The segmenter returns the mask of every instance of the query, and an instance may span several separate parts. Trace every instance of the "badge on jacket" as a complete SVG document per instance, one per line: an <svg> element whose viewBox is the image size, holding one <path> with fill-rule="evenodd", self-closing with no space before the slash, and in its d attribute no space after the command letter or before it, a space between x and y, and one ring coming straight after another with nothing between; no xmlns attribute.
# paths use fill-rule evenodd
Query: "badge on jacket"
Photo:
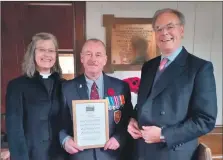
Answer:
<svg viewBox="0 0 223 160"><path fill-rule="evenodd" d="M120 114L122 114L120 110L116 110L115 112L114 110L114 122L117 124L120 122L121 118L122 115Z"/></svg>

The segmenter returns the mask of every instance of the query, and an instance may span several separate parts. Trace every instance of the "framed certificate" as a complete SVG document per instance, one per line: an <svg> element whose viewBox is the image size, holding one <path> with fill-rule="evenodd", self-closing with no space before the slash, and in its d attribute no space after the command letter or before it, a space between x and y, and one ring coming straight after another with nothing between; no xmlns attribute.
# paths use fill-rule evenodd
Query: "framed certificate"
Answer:
<svg viewBox="0 0 223 160"><path fill-rule="evenodd" d="M99 148L104 147L105 143L108 141L109 137L109 133L108 112L108 101L104 99L100 100L73 100L72 102L73 116L73 124L74 140L77 144L78 146L83 148L84 149L95 148Z"/></svg>

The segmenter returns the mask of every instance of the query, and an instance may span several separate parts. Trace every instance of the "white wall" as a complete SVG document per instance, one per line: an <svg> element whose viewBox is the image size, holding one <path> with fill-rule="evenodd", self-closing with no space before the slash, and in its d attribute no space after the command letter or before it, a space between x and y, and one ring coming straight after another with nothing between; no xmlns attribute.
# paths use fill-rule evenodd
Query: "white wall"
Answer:
<svg viewBox="0 0 223 160"><path fill-rule="evenodd" d="M218 104L218 112L217 123L218 125L222 124L222 2L87 2L86 9L87 10L86 17L86 32L87 38L98 38L105 42L105 29L102 24L102 14L113 14L117 17L152 18L154 12L158 9L165 8L169 7L179 9L186 16L185 36L183 40L183 44L187 50L195 55L212 62L214 66L215 71L214 72L216 79L217 88ZM125 78L133 76L137 76L140 77L140 71L127 71L123 72L117 71L110 75L120 78Z"/></svg>

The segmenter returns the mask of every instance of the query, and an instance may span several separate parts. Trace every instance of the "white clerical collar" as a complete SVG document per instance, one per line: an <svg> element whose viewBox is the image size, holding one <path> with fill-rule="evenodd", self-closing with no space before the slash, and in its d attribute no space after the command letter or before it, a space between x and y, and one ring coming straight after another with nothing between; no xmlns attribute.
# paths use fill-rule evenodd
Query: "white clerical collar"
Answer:
<svg viewBox="0 0 223 160"><path fill-rule="evenodd" d="M43 79L47 79L51 74L52 73L40 73L40 75L41 75Z"/></svg>

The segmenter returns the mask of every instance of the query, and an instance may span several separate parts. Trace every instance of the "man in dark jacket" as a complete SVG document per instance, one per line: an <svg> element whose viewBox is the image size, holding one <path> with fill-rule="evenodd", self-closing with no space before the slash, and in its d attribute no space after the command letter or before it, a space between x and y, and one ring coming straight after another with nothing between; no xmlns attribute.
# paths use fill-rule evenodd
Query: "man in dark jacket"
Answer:
<svg viewBox="0 0 223 160"><path fill-rule="evenodd" d="M64 116L63 125L64 125L63 129L60 133L60 139L61 143L66 151L70 154L70 159L75 160L119 160L122 150L126 143L127 130L127 126L130 115L132 111L131 96L129 87L127 83L118 79L108 76L102 72L103 68L107 61L105 46L102 41L95 39L89 39L84 45L82 49L81 56L81 61L83 65L85 70L84 74L77 77L70 81L66 82L63 86L63 92L65 103L64 111L63 118ZM115 107L109 107L109 139L104 146L104 148L82 149L77 144L73 139L72 104L72 100L106 99L104 98L109 97L114 100L116 96L117 100ZM122 97L124 99L118 99Z"/></svg>
<svg viewBox="0 0 223 160"><path fill-rule="evenodd" d="M153 18L153 26L156 37L156 42L162 54L162 55L155 58L145 63L142 68L141 78L141 82L138 95L138 100L134 115L129 124L128 129L129 132L136 141L136 160L143 160L147 159L158 160L190 160L195 159L194 155L198 144L198 137L204 135L212 130L215 125L217 113L217 108L216 87L212 63L197 57L187 52L187 51L181 44L181 40L184 34L184 27L185 19L182 13L176 10L170 9L164 9L156 12Z"/></svg>

